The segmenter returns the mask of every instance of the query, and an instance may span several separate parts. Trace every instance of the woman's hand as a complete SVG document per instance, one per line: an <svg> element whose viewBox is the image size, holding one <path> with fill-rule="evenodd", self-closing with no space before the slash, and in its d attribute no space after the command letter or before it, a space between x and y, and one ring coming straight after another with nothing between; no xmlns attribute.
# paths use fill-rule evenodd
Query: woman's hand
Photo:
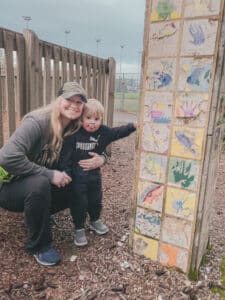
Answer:
<svg viewBox="0 0 225 300"><path fill-rule="evenodd" d="M69 176L64 172L59 171L55 170L53 172L53 177L51 181L51 183L60 188L61 187L65 187L65 185L69 184L72 180L70 176Z"/></svg>
<svg viewBox="0 0 225 300"><path fill-rule="evenodd" d="M82 160L79 161L79 165L83 168L83 170L87 171L95 169L100 167L104 164L105 160L104 156L98 154L93 152L89 152L88 154L94 157L88 159Z"/></svg>

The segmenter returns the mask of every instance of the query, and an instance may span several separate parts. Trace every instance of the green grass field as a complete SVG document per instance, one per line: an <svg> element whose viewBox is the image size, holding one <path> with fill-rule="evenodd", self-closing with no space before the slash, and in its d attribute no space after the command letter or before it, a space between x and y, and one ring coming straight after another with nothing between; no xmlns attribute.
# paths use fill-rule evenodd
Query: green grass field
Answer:
<svg viewBox="0 0 225 300"><path fill-rule="evenodd" d="M139 95L136 93L124 93L124 100L123 98L123 94L121 93L115 93L115 97L114 108L115 110L133 112L137 112L139 108Z"/></svg>

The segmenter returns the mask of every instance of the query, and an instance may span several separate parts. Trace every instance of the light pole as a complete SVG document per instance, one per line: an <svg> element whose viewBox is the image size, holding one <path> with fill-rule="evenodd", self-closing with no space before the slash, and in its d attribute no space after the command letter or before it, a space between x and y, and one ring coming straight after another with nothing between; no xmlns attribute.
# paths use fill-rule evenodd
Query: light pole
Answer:
<svg viewBox="0 0 225 300"><path fill-rule="evenodd" d="M120 75L119 79L120 83L120 89L122 93L121 108L122 112L124 109L124 104L125 100L124 89L125 80L124 79L124 74L122 74L122 58L123 50L125 46L126 45L121 44L120 47L121 48L120 55Z"/></svg>
<svg viewBox="0 0 225 300"><path fill-rule="evenodd" d="M141 73L140 67L141 65L141 59L142 51L137 51L138 55L138 74Z"/></svg>
<svg viewBox="0 0 225 300"><path fill-rule="evenodd" d="M99 44L101 43L101 39L99 38L97 38L95 39L96 43L96 54L97 58L99 54Z"/></svg>
<svg viewBox="0 0 225 300"><path fill-rule="evenodd" d="M29 29L28 23L30 22L32 18L29 16L23 16L21 17L25 20L26 24L26 29Z"/></svg>
<svg viewBox="0 0 225 300"><path fill-rule="evenodd" d="M122 56L123 50L125 46L126 45L120 45L121 50L120 53L120 75L122 72Z"/></svg>
<svg viewBox="0 0 225 300"><path fill-rule="evenodd" d="M65 33L66 41L66 49L68 46L68 34L70 34L71 30L66 29L64 32Z"/></svg>

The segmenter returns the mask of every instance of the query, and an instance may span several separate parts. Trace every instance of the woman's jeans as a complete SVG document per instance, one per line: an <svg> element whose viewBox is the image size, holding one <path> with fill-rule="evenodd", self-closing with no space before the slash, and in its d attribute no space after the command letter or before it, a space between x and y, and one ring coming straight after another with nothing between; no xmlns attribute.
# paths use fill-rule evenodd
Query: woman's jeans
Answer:
<svg viewBox="0 0 225 300"><path fill-rule="evenodd" d="M15 212L24 212L25 218L25 222L28 228L29 235L26 244L26 250L31 253L36 253L51 244L52 238L50 223L50 215L67 208L71 208L71 204L73 207L73 202L71 190L71 186L69 185L64 188L58 188L52 185L47 177L42 175L31 175L33 176L28 176L7 184L3 184L0 193L0 207Z"/></svg>

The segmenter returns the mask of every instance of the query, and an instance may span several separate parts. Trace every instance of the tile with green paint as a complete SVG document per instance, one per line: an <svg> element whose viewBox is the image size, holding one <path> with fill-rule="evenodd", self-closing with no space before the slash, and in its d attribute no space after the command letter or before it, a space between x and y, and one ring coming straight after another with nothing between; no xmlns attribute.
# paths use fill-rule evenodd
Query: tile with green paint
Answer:
<svg viewBox="0 0 225 300"><path fill-rule="evenodd" d="M197 187L199 175L199 171L200 165L198 161L196 161L184 159L173 157L171 157L169 161L168 183L169 185L177 187L186 189L197 190Z"/></svg>
<svg viewBox="0 0 225 300"><path fill-rule="evenodd" d="M171 1L165 0L153 0L152 3L152 7L150 20L153 21L157 21L173 19L179 19L181 16L181 11L183 0L178 0L180 1L174 0L169 0Z"/></svg>

